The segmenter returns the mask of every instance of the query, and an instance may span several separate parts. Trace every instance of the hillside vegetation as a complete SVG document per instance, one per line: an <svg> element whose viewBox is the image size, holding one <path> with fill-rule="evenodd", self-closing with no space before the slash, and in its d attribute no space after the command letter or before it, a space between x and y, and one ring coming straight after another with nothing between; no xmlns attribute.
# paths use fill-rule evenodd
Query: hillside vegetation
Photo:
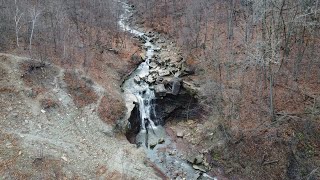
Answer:
<svg viewBox="0 0 320 180"><path fill-rule="evenodd" d="M160 99L166 114L165 130L177 145L176 149L187 157L201 155L201 165L210 176L220 179L320 179L320 4L319 0L127 0L133 10L132 25L164 39L162 54L179 59L188 73L184 78L184 82L191 82L196 92L187 92L184 99ZM108 0L0 0L0 10L0 179L164 179L162 172L147 159L143 151L127 141L125 136L128 123L121 121L127 112L121 88L123 81L141 62L145 55L141 40L120 29L118 22L124 10L120 2ZM174 111L172 106L183 107Z"/></svg>
<svg viewBox="0 0 320 180"><path fill-rule="evenodd" d="M195 74L202 89L202 103L208 108L206 117L200 119L206 121L212 120L218 129L223 132L226 144L219 148L211 148L212 163L213 167L223 167L230 176L248 179L319 179L320 117L320 63L319 59L320 39L320 28L319 1L315 0L227 0L216 0L210 1L190 0L172 1L164 0L160 1L156 0L147 1L139 0L131 1L137 7L137 23L143 26L169 35L182 49L184 58L191 68L195 70Z"/></svg>

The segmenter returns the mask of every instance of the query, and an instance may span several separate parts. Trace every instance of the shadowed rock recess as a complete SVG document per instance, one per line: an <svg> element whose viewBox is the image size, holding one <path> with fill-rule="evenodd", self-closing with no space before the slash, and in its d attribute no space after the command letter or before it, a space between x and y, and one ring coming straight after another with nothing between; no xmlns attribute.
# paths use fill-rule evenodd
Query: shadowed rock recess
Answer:
<svg viewBox="0 0 320 180"><path fill-rule="evenodd" d="M156 125L165 126L166 122L172 119L176 121L188 119L193 119L200 116L203 113L201 107L198 103L198 99L193 95L188 93L183 87L177 95L169 94L163 97L157 97L152 100L153 112L151 112L151 117ZM140 131L142 126L141 121L141 115L139 109L139 103L134 103L134 107L128 120L130 124L126 131L126 136L130 143L136 143L135 137Z"/></svg>

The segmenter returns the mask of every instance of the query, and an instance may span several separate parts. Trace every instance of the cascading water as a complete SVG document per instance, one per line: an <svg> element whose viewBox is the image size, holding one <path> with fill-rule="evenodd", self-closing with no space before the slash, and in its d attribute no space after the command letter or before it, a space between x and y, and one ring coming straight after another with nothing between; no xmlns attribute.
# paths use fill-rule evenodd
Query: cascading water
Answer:
<svg viewBox="0 0 320 180"><path fill-rule="evenodd" d="M151 116L151 112L154 112L154 107L152 103L155 98L155 94L153 90L151 90L149 84L144 81L141 81L138 83L134 81L134 77L147 77L149 74L149 69L150 71L149 64L150 60L154 54L154 49L157 48L154 44L150 42L151 38L145 35L145 33L139 31L131 28L130 26L126 25L126 21L131 15L130 7L126 3L120 2L126 11L120 16L119 24L120 28L131 33L136 36L137 36L146 41L144 45L147 49L146 54L146 58L145 62L142 62L136 70L130 76L123 85L124 92L128 99L132 99L133 94L137 100L132 100L138 102L139 106L140 117L141 123L141 131L148 129L146 128L150 128L154 129L157 128ZM147 124L149 127L145 127Z"/></svg>
<svg viewBox="0 0 320 180"><path fill-rule="evenodd" d="M155 110L153 101L156 97L154 91L150 87L148 83L142 80L137 82L134 77L148 77L150 69L149 65L150 61L154 54L154 50L159 48L151 42L152 38L148 37L144 32L131 28L128 24L129 17L132 16L131 7L126 3L120 1L121 5L125 12L120 17L119 26L123 31L127 31L145 41L144 46L146 50L146 60L139 65L138 67L123 84L122 89L123 87L126 104L128 111L125 118L129 119L131 113L135 106L134 102L139 104L139 119L141 120L138 134L136 136L136 143L143 145L145 144L144 148L149 159L157 165L160 170L170 177L173 177L176 171L183 172L186 179L198 179L201 173L199 171L195 171L191 165L181 158L181 156L176 153L173 154L168 152L164 152L160 149L169 149L176 150L176 146L166 134L164 128L155 124ZM216 179L209 176L204 173L202 176L206 179Z"/></svg>

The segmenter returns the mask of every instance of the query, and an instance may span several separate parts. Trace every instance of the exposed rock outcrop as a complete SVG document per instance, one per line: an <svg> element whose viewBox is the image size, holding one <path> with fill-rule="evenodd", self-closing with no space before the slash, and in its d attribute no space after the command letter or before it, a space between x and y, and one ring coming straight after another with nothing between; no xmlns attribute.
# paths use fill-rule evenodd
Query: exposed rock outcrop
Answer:
<svg viewBox="0 0 320 180"><path fill-rule="evenodd" d="M159 85L155 85L155 91L156 95L161 96L161 97L166 95L167 91L164 85L165 84L157 84Z"/></svg>

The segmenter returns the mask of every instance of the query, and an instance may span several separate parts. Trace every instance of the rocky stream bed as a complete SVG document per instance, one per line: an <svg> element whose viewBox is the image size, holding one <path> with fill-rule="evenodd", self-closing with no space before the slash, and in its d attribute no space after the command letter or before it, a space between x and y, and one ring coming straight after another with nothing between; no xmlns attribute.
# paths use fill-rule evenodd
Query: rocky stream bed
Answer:
<svg viewBox="0 0 320 180"><path fill-rule="evenodd" d="M137 144L137 147L144 149L148 157L166 177L177 179L216 179L207 175L205 169L202 165L204 159L200 156L196 157L187 157L177 150L175 142L170 137L163 126L167 118L179 109L183 109L190 102L197 102L195 96L198 89L192 81L188 82L184 78L193 73L186 65L185 61L180 54L174 43L169 41L164 35L151 31L145 32L144 28L139 28L131 23L133 19L132 15L135 8L124 2L120 2L124 10L119 23L122 30L131 33L133 37L138 39L141 45L142 52L140 55L143 62L127 77L122 86L127 108L127 112L123 121L127 122L126 137L132 143ZM183 134L177 133L177 138L183 138Z"/></svg>

